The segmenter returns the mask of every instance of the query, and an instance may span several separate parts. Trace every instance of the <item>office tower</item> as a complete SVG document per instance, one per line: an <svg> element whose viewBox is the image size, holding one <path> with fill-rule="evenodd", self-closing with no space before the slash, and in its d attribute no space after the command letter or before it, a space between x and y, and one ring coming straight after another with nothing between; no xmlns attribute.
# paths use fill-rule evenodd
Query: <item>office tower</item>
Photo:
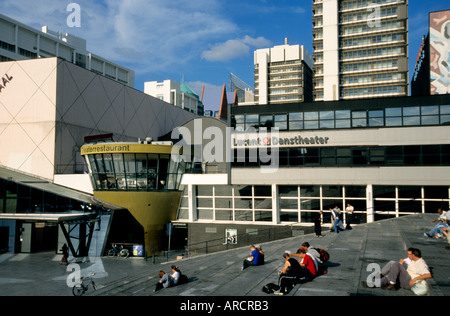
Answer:
<svg viewBox="0 0 450 316"><path fill-rule="evenodd" d="M255 104L264 104L287 103L310 101L312 100L312 67L313 63L310 55L304 47L299 45L289 45L287 39L285 39L285 44L271 48L259 49L254 52L255 76Z"/></svg>
<svg viewBox="0 0 450 316"><path fill-rule="evenodd" d="M313 4L314 92L314 101L325 101L396 96L408 96L408 0L342 0L314 0Z"/></svg>

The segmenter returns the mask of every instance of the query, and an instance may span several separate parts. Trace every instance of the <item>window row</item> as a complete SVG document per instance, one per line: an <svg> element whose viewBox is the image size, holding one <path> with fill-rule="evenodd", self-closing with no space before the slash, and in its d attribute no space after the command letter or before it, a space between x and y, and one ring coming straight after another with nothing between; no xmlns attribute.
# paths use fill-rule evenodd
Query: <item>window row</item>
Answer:
<svg viewBox="0 0 450 316"><path fill-rule="evenodd" d="M240 149L235 149L233 167L259 167L263 165L276 164L280 167L319 166L335 166L340 167L363 166L450 166L450 145L419 145L417 146L371 146L357 147L333 147L285 148L279 148L277 154L269 149L266 155L259 151L248 149L244 150ZM271 160L277 158L278 161L268 161L269 156Z"/></svg>
<svg viewBox="0 0 450 316"><path fill-rule="evenodd" d="M248 131L252 129L257 130L261 127L269 129L273 128L277 128L281 131L291 130L328 129L380 127L415 126L442 125L446 125L450 124L450 105L423 106L403 107L388 108L377 110L341 110L298 112L293 112L286 114L251 114L233 115L231 125L238 132Z"/></svg>

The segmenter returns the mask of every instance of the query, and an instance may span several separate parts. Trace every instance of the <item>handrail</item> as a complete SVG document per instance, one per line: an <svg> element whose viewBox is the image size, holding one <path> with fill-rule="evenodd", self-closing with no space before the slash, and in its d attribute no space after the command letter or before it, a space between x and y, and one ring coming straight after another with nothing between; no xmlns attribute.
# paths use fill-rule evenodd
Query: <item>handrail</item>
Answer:
<svg viewBox="0 0 450 316"><path fill-rule="evenodd" d="M155 260L155 253L154 244L150 244L146 249L145 247L144 253L144 257L146 262L148 258L147 253L148 248L152 247L152 262L154 265L156 261Z"/></svg>

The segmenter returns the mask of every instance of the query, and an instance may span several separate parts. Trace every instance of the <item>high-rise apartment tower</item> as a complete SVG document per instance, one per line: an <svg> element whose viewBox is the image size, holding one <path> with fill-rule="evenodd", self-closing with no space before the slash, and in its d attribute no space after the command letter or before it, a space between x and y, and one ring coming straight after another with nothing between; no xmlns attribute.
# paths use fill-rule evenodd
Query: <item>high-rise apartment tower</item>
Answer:
<svg viewBox="0 0 450 316"><path fill-rule="evenodd" d="M286 37L284 45L276 46L272 48L259 49L254 52L255 76L255 104L268 104L312 101L312 69L313 63L312 58L304 47L299 45L289 45Z"/></svg>
<svg viewBox="0 0 450 316"><path fill-rule="evenodd" d="M313 0L313 23L314 97L315 101L326 101L350 99L402 96L408 96L408 0Z"/></svg>

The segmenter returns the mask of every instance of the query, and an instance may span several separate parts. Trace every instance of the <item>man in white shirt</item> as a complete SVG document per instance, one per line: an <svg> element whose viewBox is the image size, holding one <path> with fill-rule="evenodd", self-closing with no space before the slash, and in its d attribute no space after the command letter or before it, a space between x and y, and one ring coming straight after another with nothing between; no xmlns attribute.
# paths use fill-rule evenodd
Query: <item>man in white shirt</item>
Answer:
<svg viewBox="0 0 450 316"><path fill-rule="evenodd" d="M381 288L388 290L393 290L399 287L409 290L417 283L421 283L423 280L431 278L432 276L426 263L421 256L421 250L414 248L408 248L408 259L402 259L398 262L394 261L390 261L381 271L382 277L380 284ZM403 264L408 264L406 270Z"/></svg>
<svg viewBox="0 0 450 316"><path fill-rule="evenodd" d="M354 207L349 203L347 203L347 206L345 210L346 214L346 229L348 230L352 229L351 225L352 215L353 217Z"/></svg>

